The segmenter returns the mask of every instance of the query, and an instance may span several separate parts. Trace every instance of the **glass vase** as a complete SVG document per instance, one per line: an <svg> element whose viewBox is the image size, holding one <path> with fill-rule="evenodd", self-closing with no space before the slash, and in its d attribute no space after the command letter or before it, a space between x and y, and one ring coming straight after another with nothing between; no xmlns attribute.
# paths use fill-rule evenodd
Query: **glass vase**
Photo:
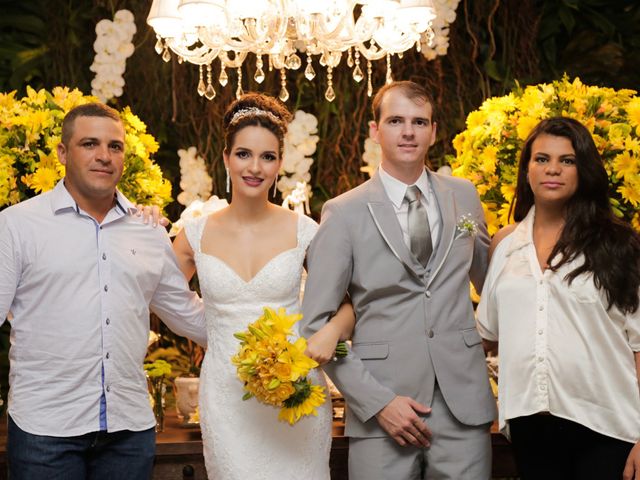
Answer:
<svg viewBox="0 0 640 480"><path fill-rule="evenodd" d="M150 391L152 402L152 407L156 423L155 431L160 432L164 431L165 405L165 400L166 386L164 382L164 377L158 377L154 378L149 378Z"/></svg>

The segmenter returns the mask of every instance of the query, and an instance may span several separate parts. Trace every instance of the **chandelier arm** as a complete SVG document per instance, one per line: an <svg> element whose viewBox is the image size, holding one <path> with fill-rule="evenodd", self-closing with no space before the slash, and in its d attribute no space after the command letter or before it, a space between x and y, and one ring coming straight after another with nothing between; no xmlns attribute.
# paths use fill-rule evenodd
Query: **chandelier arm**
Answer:
<svg viewBox="0 0 640 480"><path fill-rule="evenodd" d="M364 43L361 43L355 46L361 54L366 60L373 61L378 60L384 58L389 52L381 48L374 47L372 48L368 48L364 46Z"/></svg>
<svg viewBox="0 0 640 480"><path fill-rule="evenodd" d="M235 56L232 61L228 56L227 51L221 50L218 55L219 60L228 68L237 68L241 67L248 53L247 51L235 51Z"/></svg>
<svg viewBox="0 0 640 480"><path fill-rule="evenodd" d="M209 64L212 61L217 57L220 51L219 49L212 49L205 45L191 49L180 44L176 38L167 38L165 41L167 46L175 53L187 61L194 64L201 65Z"/></svg>

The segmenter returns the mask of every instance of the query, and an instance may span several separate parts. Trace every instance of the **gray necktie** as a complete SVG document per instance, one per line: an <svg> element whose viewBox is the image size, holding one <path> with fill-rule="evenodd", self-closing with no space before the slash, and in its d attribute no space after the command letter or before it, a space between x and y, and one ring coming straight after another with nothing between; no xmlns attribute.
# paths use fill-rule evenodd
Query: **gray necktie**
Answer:
<svg viewBox="0 0 640 480"><path fill-rule="evenodd" d="M405 199L409 202L408 211L408 228L410 240L410 249L420 262L425 267L432 253L432 242L430 228L426 210L420 201L421 192L416 185L408 187L405 194Z"/></svg>

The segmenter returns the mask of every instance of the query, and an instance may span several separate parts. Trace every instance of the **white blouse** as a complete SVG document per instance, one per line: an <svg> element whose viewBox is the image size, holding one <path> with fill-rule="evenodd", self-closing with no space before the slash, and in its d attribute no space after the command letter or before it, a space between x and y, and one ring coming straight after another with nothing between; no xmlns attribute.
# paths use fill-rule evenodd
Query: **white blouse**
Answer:
<svg viewBox="0 0 640 480"><path fill-rule="evenodd" d="M514 231L500 242L493 255L477 312L479 333L486 339L499 342L499 420L501 430L508 436L507 421L513 418L545 412L576 422L604 435L633 443L640 439L640 394L633 352L640 351L640 308L632 314L623 314L615 305L608 312L605 294L594 286L592 274L581 274L569 285L563 278L584 261L580 256L555 272L548 270L542 272L537 259L532 233L535 212L533 207Z"/></svg>

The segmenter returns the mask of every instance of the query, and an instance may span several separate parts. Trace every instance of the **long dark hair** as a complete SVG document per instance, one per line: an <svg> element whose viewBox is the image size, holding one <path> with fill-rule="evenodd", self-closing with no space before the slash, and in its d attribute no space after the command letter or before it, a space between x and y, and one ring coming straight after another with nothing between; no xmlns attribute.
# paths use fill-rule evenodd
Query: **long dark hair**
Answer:
<svg viewBox="0 0 640 480"><path fill-rule="evenodd" d="M591 135L584 125L574 119L563 117L554 117L540 122L526 139L520 158L515 196L511 209L515 221L522 221L534 204L534 196L527 180L527 174L533 142L541 135L545 134L569 139L575 152L578 181L577 190L567 203L565 223L559 239L549 256L549 269L556 271L563 265L573 260L582 253L585 262L564 277L570 283L581 273L592 272L596 288L605 291L609 309L615 304L623 313L635 312L639 306L640 270L640 236L626 223L614 216L609 200L609 182L602 160Z"/></svg>

